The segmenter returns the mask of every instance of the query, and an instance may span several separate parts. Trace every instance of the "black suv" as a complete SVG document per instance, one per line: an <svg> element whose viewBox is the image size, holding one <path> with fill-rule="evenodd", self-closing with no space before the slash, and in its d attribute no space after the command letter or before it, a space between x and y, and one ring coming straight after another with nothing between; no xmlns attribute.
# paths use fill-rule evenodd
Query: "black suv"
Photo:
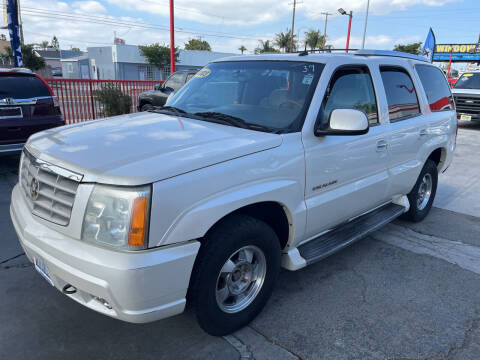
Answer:
<svg viewBox="0 0 480 360"><path fill-rule="evenodd" d="M20 152L29 136L36 132L59 126L66 125L62 117L58 102L51 89L45 81L40 77L27 69L0 69L0 154L5 153Z"/></svg>
<svg viewBox="0 0 480 360"><path fill-rule="evenodd" d="M164 83L156 85L154 90L150 90L142 93L139 95L138 110L143 111L149 110L155 106L164 106L169 96L172 92L176 92L197 73L198 70L181 70L183 71L178 71L170 75Z"/></svg>

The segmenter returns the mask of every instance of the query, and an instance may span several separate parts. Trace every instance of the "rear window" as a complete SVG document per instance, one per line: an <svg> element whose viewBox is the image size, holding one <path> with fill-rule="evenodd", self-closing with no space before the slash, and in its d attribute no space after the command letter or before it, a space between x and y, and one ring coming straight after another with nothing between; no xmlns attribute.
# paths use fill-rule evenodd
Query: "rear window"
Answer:
<svg viewBox="0 0 480 360"><path fill-rule="evenodd" d="M380 70L387 98L390 121L393 122L403 120L420 114L420 108L415 88L409 74L403 68L397 67L381 67Z"/></svg>
<svg viewBox="0 0 480 360"><path fill-rule="evenodd" d="M415 67L419 76L427 97L431 111L453 110L454 106L453 98L446 80L441 70L433 66L425 65L416 65Z"/></svg>
<svg viewBox="0 0 480 360"><path fill-rule="evenodd" d="M32 76L18 75L0 75L0 99L8 98L19 99L26 99L30 98L46 96L50 96L50 93L48 89L41 80L36 77Z"/></svg>

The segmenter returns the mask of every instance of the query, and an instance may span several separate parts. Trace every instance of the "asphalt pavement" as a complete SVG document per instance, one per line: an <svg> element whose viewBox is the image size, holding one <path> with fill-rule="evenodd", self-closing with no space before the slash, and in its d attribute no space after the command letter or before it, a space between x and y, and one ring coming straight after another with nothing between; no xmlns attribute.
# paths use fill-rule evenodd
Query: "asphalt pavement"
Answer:
<svg viewBox="0 0 480 360"><path fill-rule="evenodd" d="M0 158L0 359L241 359L405 359L430 359L477 360L480 356L480 184L480 125L461 124L454 161L446 173L440 176L437 197L430 216L423 223L412 224L398 220L343 251L323 261L296 272L282 271L277 288L263 312L247 327L230 336L217 338L205 334L197 325L193 314L189 311L175 317L149 324L137 325L120 322L89 310L69 299L53 288L37 274L23 255L9 217L10 192L16 181L18 157Z"/></svg>

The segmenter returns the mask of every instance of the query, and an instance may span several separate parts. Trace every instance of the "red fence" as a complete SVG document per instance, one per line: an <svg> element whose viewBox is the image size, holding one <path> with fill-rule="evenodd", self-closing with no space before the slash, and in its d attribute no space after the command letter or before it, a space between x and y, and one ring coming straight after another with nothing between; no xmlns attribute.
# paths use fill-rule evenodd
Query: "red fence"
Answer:
<svg viewBox="0 0 480 360"><path fill-rule="evenodd" d="M45 79L57 97L60 105L63 116L67 124L69 124L91 120L103 117L103 105L95 98L94 91L100 89L107 84L116 84L123 92L131 97L132 101L130 112L137 112L138 98L139 94L145 91L153 89L156 84L162 83L162 81L140 81L118 80L103 80L81 79L59 79Z"/></svg>

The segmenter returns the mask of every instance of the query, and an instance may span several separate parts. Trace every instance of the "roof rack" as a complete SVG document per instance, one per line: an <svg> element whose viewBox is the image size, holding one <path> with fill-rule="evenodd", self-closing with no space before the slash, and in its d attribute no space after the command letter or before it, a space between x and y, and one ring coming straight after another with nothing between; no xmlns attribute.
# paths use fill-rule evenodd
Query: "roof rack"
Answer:
<svg viewBox="0 0 480 360"><path fill-rule="evenodd" d="M355 52L354 55L361 56L386 56L395 57L406 58L425 62L429 62L430 61L426 58L422 56L407 53L395 51L381 50L367 50L362 49Z"/></svg>

